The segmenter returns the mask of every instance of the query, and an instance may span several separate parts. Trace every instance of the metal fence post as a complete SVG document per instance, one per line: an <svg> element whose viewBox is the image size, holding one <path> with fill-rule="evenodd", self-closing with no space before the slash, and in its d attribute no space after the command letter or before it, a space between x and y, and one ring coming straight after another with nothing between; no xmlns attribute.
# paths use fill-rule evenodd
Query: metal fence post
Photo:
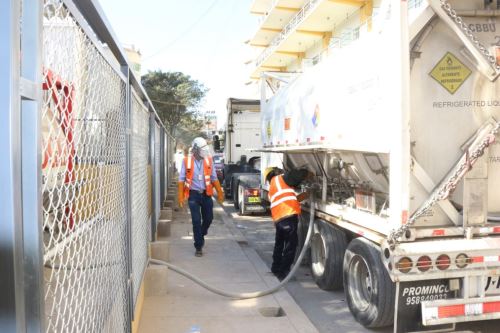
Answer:
<svg viewBox="0 0 500 333"><path fill-rule="evenodd" d="M21 35L21 47L23 51L21 57L21 126L22 176L22 190L24 265L26 332L40 332L45 330L43 265L42 210L41 131L41 77L42 67L41 63L42 41L42 9L43 3L37 0L23 0Z"/></svg>
<svg viewBox="0 0 500 333"><path fill-rule="evenodd" d="M128 332L131 332L131 321L134 320L134 304L132 270L133 270L132 263L132 200L131 198L132 190L132 128L131 99L130 68L126 65L122 65L122 73L127 77L126 86L126 101L125 105L126 121L125 129L126 139L126 154L125 173L126 177L125 184L125 196L126 222L127 256L126 260L127 264L127 282L128 312L129 320L127 321L128 325Z"/></svg>
<svg viewBox="0 0 500 333"><path fill-rule="evenodd" d="M165 143L165 193L165 197L168 193L168 189L170 186L170 173L169 175L171 163L170 162L170 150L171 148L168 134L165 130L165 135L163 136L163 140Z"/></svg>
<svg viewBox="0 0 500 333"><path fill-rule="evenodd" d="M160 175L160 205L162 206L165 199L165 146L165 139L164 141L165 133L163 127L161 127L160 130L160 171L159 169Z"/></svg>
<svg viewBox="0 0 500 333"><path fill-rule="evenodd" d="M0 250L0 271L2 275L0 306L0 331L25 331L24 310L23 266L22 229L21 192L21 146L20 124L21 120L19 91L20 45L20 21L21 5L19 0L0 1L0 87L0 134L0 150L2 154L0 161Z"/></svg>
<svg viewBox="0 0 500 333"><path fill-rule="evenodd" d="M151 201L151 240L156 242L156 195L157 191L155 179L155 174L157 171L155 165L156 152L155 151L155 116L154 112L150 112L150 129L149 136L150 134L149 143L149 161L151 169L151 197L150 195Z"/></svg>

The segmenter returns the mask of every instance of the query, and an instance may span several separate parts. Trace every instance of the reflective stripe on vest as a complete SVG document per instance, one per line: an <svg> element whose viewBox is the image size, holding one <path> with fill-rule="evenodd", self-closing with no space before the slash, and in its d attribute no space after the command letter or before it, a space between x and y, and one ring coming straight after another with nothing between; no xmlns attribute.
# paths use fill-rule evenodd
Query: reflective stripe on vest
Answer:
<svg viewBox="0 0 500 333"><path fill-rule="evenodd" d="M192 182L194 175L194 167L195 163L193 155L188 155L184 160L186 178L185 179L184 194L185 198L189 198L189 192L192 186ZM211 157L208 157L203 160L203 173L206 193L209 197L213 195L213 187L211 182L212 166L212 161Z"/></svg>
<svg viewBox="0 0 500 333"><path fill-rule="evenodd" d="M207 189L212 186L211 185L210 179L211 177L211 167L210 158L208 157L207 156L204 160L204 178L206 189ZM208 190L207 193L208 195Z"/></svg>
<svg viewBox="0 0 500 333"><path fill-rule="evenodd" d="M300 205L295 194L295 191L284 182L282 174L274 177L271 182L269 193L269 197L271 205L271 214L274 221L277 221L285 217L296 214L300 214L301 210Z"/></svg>
<svg viewBox="0 0 500 333"><path fill-rule="evenodd" d="M188 196L189 196L189 191L191 187L194 172L192 167L194 163L193 164L193 159L192 155L188 155L184 160L185 170L185 187L184 194Z"/></svg>

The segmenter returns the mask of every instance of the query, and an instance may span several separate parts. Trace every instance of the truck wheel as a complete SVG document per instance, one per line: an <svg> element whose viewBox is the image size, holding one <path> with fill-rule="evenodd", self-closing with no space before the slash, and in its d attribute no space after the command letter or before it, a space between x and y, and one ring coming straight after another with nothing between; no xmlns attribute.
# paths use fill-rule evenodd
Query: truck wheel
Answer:
<svg viewBox="0 0 500 333"><path fill-rule="evenodd" d="M236 182L232 188L233 204L235 209L238 210L239 210L239 194L238 196L239 181L233 180L233 182Z"/></svg>
<svg viewBox="0 0 500 333"><path fill-rule="evenodd" d="M358 322L367 327L381 327L393 324L395 293L395 287L382 263L380 250L374 244L367 240L362 238L356 238L349 245L345 254L343 269L344 275L344 288L348 305L351 312Z"/></svg>
<svg viewBox="0 0 500 333"><path fill-rule="evenodd" d="M245 205L244 200L245 202L244 194L244 190L243 186L239 185L238 186L238 202L239 200L238 206L239 204L238 212L240 216L246 215L245 214Z"/></svg>
<svg viewBox="0 0 500 333"><path fill-rule="evenodd" d="M344 255L347 247L347 239L345 233L339 229L321 220L315 220L314 231L311 241L311 264L310 264L312 275L317 285L324 290L337 290L343 288L343 271L342 271Z"/></svg>
<svg viewBox="0 0 500 333"><path fill-rule="evenodd" d="M309 215L304 214L300 214L302 215L299 215L299 221L297 231L298 238L298 242L295 259L294 261L296 261L302 250L306 237L308 229ZM304 266L310 265L310 248L308 248L300 264Z"/></svg>

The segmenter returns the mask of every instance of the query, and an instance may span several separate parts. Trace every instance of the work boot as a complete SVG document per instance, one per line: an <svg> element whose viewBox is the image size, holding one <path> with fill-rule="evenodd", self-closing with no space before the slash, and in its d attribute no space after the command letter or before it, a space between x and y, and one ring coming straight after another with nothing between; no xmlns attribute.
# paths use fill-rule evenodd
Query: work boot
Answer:
<svg viewBox="0 0 500 333"><path fill-rule="evenodd" d="M197 257L201 257L203 254L202 250L201 249L197 249L195 252L195 256Z"/></svg>
<svg viewBox="0 0 500 333"><path fill-rule="evenodd" d="M285 273L281 272L275 274L275 275L278 279L280 281L284 280L288 275L289 273L289 271ZM289 280L289 281L293 281L296 280L295 277L296 276L292 276Z"/></svg>

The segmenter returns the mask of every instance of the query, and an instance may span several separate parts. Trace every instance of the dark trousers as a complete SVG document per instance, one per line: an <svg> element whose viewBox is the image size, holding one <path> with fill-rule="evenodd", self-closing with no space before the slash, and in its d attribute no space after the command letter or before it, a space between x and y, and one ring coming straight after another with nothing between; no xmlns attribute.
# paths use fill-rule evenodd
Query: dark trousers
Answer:
<svg viewBox="0 0 500 333"><path fill-rule="evenodd" d="M281 220L275 224L276 232L274 249L273 254L273 262L270 270L278 276L285 276L289 271L295 257L295 254L298 242L297 230L298 222L298 215L292 215Z"/></svg>
<svg viewBox="0 0 500 333"><path fill-rule="evenodd" d="M211 197L206 195L206 194L195 191L190 191L188 202L191 214L193 230L194 246L197 250L201 250L204 244L204 236L206 235L211 223L213 219L213 202Z"/></svg>

